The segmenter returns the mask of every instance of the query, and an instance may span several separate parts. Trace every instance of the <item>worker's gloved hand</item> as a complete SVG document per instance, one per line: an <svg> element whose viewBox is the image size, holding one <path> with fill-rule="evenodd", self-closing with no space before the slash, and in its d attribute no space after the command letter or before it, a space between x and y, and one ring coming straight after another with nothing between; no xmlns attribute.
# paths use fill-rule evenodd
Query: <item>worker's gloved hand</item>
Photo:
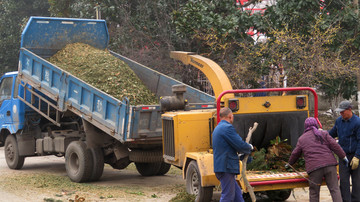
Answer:
<svg viewBox="0 0 360 202"><path fill-rule="evenodd" d="M248 144L251 146L251 151L255 150L254 149L254 148L252 144Z"/></svg>
<svg viewBox="0 0 360 202"><path fill-rule="evenodd" d="M342 159L342 160L345 166L348 167L349 165L349 161L346 156Z"/></svg>
<svg viewBox="0 0 360 202"><path fill-rule="evenodd" d="M359 162L359 158L358 158L354 156L352 159L352 161L350 163L351 169L354 170L358 168Z"/></svg>
<svg viewBox="0 0 360 202"><path fill-rule="evenodd" d="M286 163L284 167L287 169L290 168L290 164L288 163Z"/></svg>

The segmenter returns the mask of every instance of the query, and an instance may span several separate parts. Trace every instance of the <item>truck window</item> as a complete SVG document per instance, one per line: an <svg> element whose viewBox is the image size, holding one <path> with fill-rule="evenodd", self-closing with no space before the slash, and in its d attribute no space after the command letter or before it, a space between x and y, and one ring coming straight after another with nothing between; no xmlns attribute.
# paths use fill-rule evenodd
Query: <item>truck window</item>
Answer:
<svg viewBox="0 0 360 202"><path fill-rule="evenodd" d="M1 81L0 86L0 105L4 100L9 99L11 98L12 83L13 79L12 77L9 77L5 78Z"/></svg>

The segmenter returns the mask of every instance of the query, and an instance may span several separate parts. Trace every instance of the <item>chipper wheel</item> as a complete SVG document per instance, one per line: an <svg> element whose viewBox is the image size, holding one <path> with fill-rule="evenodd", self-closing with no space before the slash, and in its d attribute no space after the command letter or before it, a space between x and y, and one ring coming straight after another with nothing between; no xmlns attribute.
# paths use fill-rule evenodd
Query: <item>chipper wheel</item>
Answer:
<svg viewBox="0 0 360 202"><path fill-rule="evenodd" d="M197 162L193 160L189 164L186 173L186 189L189 194L192 194L196 195L196 202L206 202L211 201L213 193L213 187L202 187L201 184L201 177L200 172L198 168Z"/></svg>
<svg viewBox="0 0 360 202"><path fill-rule="evenodd" d="M20 169L22 168L24 163L25 157L19 155L19 151L17 142L16 138L12 135L8 135L6 138L5 143L5 149L4 147L5 156L7 164L10 169Z"/></svg>
<svg viewBox="0 0 360 202"><path fill-rule="evenodd" d="M157 174L157 175L161 176L159 175L164 175L170 170L171 166L172 165L164 162L161 162L161 165L159 170Z"/></svg>
<svg viewBox="0 0 360 202"><path fill-rule="evenodd" d="M149 163L143 163L135 162L135 165L138 172L143 176L152 176L157 175L160 170L161 164L161 162Z"/></svg>
<svg viewBox="0 0 360 202"><path fill-rule="evenodd" d="M86 144L82 141L74 141L69 144L69 145L66 150L65 157L65 165L67 173L70 179L74 182L85 182L90 180L92 176L93 166L93 156L90 149L86 149Z"/></svg>
<svg viewBox="0 0 360 202"><path fill-rule="evenodd" d="M292 189L283 189L285 190L280 190L266 191L267 196L273 201L284 201L288 199L290 197Z"/></svg>

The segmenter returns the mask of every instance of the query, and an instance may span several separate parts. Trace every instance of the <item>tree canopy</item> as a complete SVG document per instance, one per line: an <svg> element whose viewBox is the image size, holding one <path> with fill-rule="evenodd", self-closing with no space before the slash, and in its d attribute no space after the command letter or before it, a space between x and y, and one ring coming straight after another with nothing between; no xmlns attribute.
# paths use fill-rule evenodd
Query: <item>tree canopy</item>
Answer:
<svg viewBox="0 0 360 202"><path fill-rule="evenodd" d="M0 56L0 73L3 73L7 71L13 71L17 69L19 50L20 44L21 30L21 26L27 22L28 17L32 15L39 16L49 15L48 10L49 6L47 0L34 0L30 1L26 0L0 0L0 37L1 35L0 44L1 53Z"/></svg>
<svg viewBox="0 0 360 202"><path fill-rule="evenodd" d="M34 0L30 1L18 0L0 0L0 6L1 16L0 29L1 36L0 43L3 52L0 56L0 65L9 69L16 69L21 28L29 16L34 15L83 18L96 18L95 9L101 10L101 17L107 20L110 36L109 48L137 61L190 84L196 87L201 87L196 78L198 74L194 68L181 65L169 58L169 51L173 50L192 51L216 61L226 72L230 78L234 88L252 88L259 87L259 81L267 79L268 87L274 87L286 78L289 86L313 86L324 91L329 98L338 96L349 97L355 93L354 77L359 67L359 60L360 46L358 5L354 5L352 0L342 0L338 1L330 0L277 0L276 4L268 6L264 12L251 12L251 8L261 0L252 0L243 6L235 5L236 1L188 0L156 0L152 1L130 0L119 1L115 0L82 0L78 1L68 0ZM252 36L248 34L249 29L253 29L265 35L268 40L261 42L256 41L256 35Z"/></svg>

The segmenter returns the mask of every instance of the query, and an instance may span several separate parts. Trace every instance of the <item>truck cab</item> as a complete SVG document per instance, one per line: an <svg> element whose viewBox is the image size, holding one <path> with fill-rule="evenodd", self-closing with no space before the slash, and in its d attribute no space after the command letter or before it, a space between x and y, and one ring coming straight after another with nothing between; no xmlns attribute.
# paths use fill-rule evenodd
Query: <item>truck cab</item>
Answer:
<svg viewBox="0 0 360 202"><path fill-rule="evenodd" d="M24 105L18 98L18 89L19 85L17 78L17 71L13 71L15 72L10 72L6 73L1 77L0 82L0 123L1 127L0 140L0 145L3 146L5 141L6 135L15 133L23 127L24 121L24 113L21 112L24 110Z"/></svg>

